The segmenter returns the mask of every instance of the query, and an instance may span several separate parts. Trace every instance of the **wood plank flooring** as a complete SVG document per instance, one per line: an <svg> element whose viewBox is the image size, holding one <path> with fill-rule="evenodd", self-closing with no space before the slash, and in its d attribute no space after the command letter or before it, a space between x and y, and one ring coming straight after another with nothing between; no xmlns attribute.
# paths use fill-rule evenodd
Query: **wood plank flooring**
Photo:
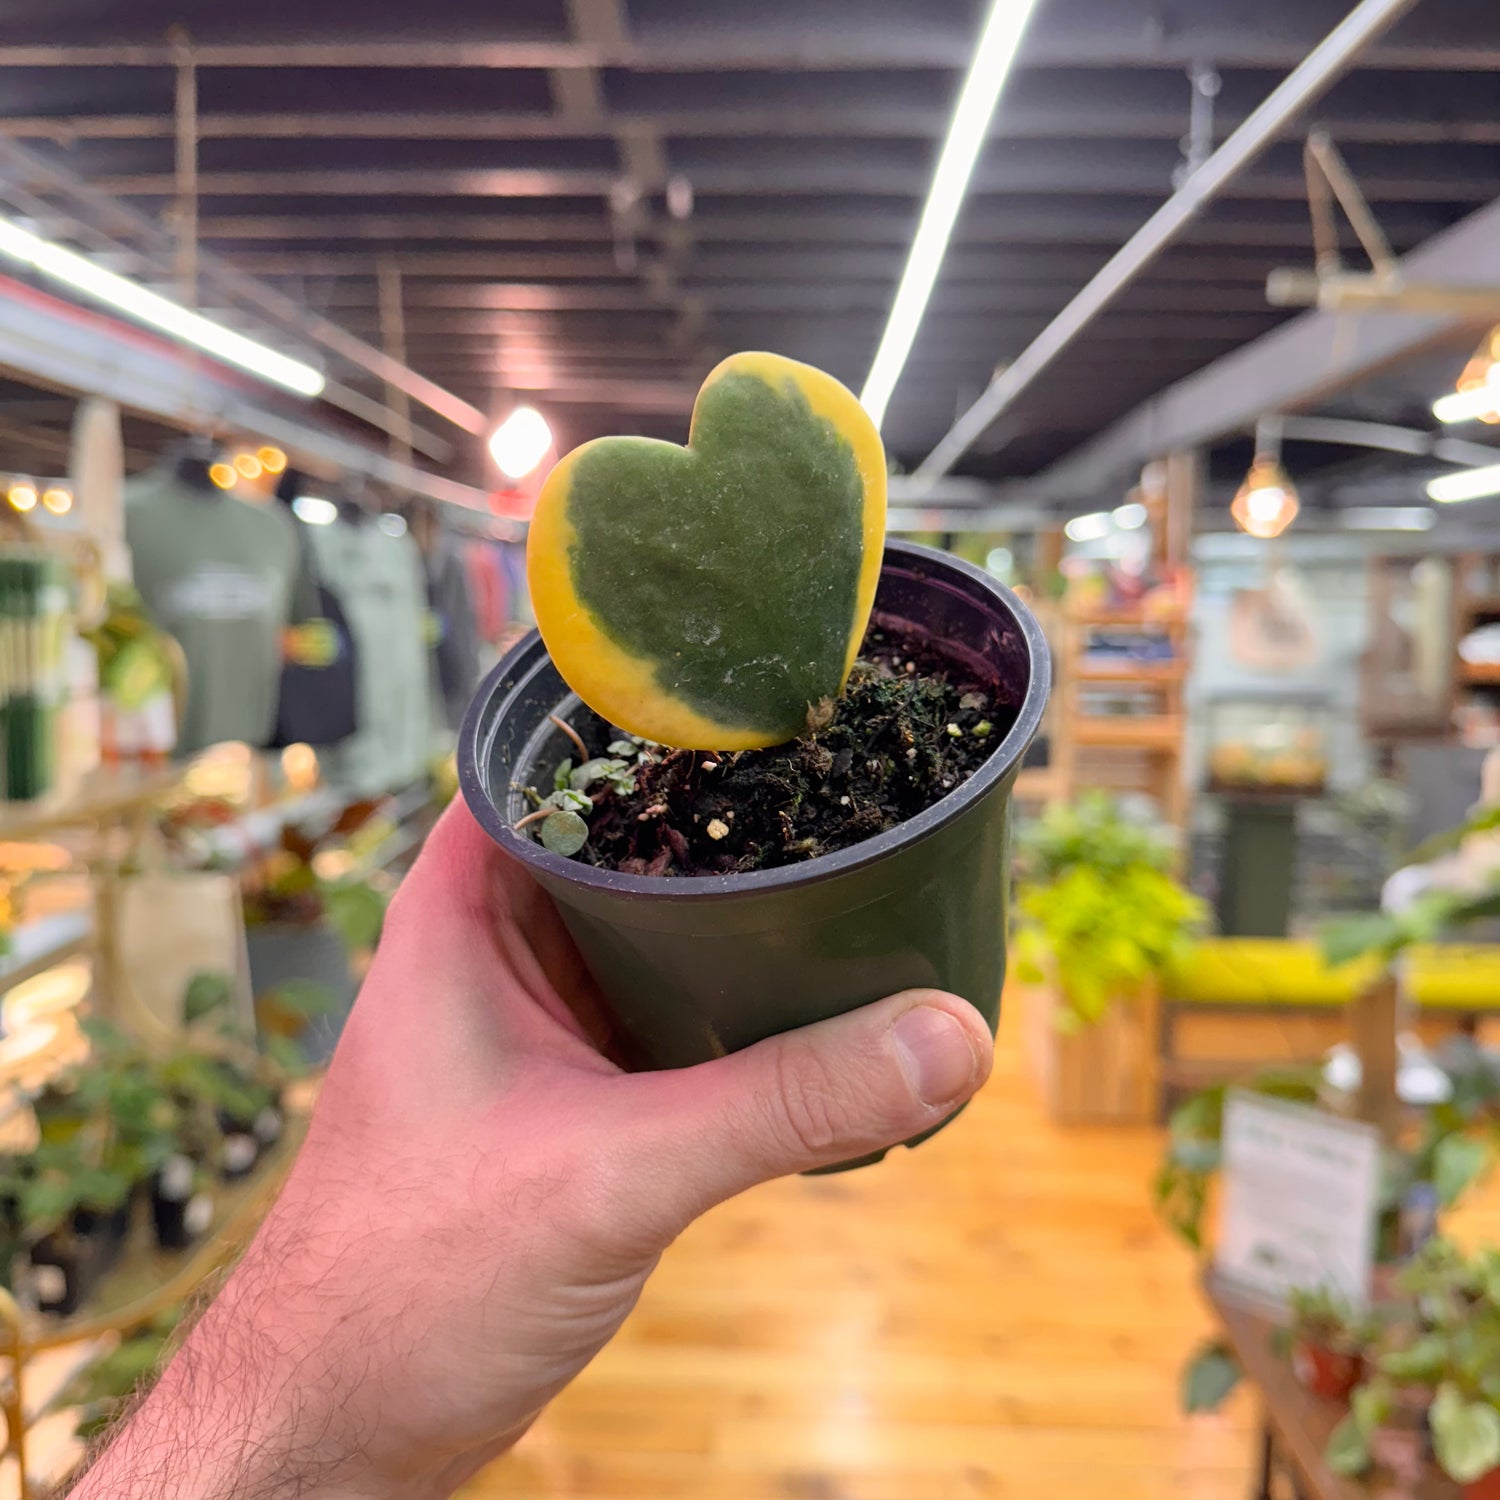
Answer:
<svg viewBox="0 0 1500 1500"><path fill-rule="evenodd" d="M1243 1393L1221 1415L1189 1421L1177 1414L1176 1383L1182 1357L1210 1326L1188 1256L1154 1221L1147 1188L1160 1146L1155 1129L1059 1129L1046 1122L1018 1058L1014 1005L1007 1010L995 1078L962 1119L924 1147L847 1177L774 1183L709 1216L672 1248L623 1333L515 1450L465 1491L465 1500L1023 1500L1243 1500L1250 1470L1254 1405ZM1463 1228L1500 1238L1500 1195L1492 1194Z"/></svg>

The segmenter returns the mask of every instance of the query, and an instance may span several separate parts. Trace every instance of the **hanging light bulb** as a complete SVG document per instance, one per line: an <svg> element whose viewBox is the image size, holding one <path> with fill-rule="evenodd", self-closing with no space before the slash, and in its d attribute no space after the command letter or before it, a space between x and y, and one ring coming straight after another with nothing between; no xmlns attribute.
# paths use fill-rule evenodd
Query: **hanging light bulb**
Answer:
<svg viewBox="0 0 1500 1500"><path fill-rule="evenodd" d="M238 472L233 465L222 462L216 462L210 466L208 472L210 480L218 487L225 490L232 489L237 482Z"/></svg>
<svg viewBox="0 0 1500 1500"><path fill-rule="evenodd" d="M274 475L279 475L285 470L287 461L286 453L278 447L268 445L258 449L256 455L265 472Z"/></svg>
<svg viewBox="0 0 1500 1500"><path fill-rule="evenodd" d="M1245 479L1236 494L1230 508L1232 518L1241 530L1254 537L1268 540L1280 536L1295 520L1300 510L1300 502L1295 488L1281 464L1281 424L1267 420L1258 425L1256 436L1256 454Z"/></svg>
<svg viewBox="0 0 1500 1500"><path fill-rule="evenodd" d="M18 512L24 513L33 510L38 502L38 493L34 485L25 481L18 481L11 484L7 492L7 500L11 507Z"/></svg>
<svg viewBox="0 0 1500 1500"><path fill-rule="evenodd" d="M73 496L70 490L59 486L54 486L45 490L41 497L42 504L52 514L60 516L69 512L73 505Z"/></svg>
<svg viewBox="0 0 1500 1500"><path fill-rule="evenodd" d="M553 439L549 424L540 412L530 406L518 406L492 434L488 450L502 473L512 480L524 478L540 465L552 446Z"/></svg>
<svg viewBox="0 0 1500 1500"><path fill-rule="evenodd" d="M255 480L261 477L263 472L263 466L260 460L256 455L246 452L235 455L234 464L236 470L248 480Z"/></svg>
<svg viewBox="0 0 1500 1500"><path fill-rule="evenodd" d="M1500 325L1496 325L1485 337L1457 380L1455 391L1435 402L1432 409L1438 420L1446 424L1477 420L1492 424L1500 424Z"/></svg>

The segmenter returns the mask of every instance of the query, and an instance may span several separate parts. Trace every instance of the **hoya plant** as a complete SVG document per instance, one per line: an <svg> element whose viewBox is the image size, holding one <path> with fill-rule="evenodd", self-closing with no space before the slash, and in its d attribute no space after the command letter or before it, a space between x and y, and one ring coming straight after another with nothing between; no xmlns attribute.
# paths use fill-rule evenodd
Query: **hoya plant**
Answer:
<svg viewBox="0 0 1500 1500"><path fill-rule="evenodd" d="M539 628L561 675L601 717L647 739L678 747L725 751L775 745L796 736L819 705L838 697L850 670L872 606L884 540L886 467L878 432L849 390L821 371L771 353L741 353L724 360L706 379L694 406L687 447L640 437L604 438L575 449L552 470L539 499L528 542L528 576Z"/></svg>
<svg viewBox="0 0 1500 1500"><path fill-rule="evenodd" d="M576 852L586 835L593 790L627 780L644 747L656 745L722 753L780 745L827 721L849 677L870 617L883 554L887 471L878 431L850 391L820 370L771 353L731 355L707 377L696 399L686 446L640 437L600 438L571 452L552 470L539 497L528 540L528 578L537 624L557 671L590 709L627 735L593 758L582 744L534 819L542 841L558 852Z"/></svg>

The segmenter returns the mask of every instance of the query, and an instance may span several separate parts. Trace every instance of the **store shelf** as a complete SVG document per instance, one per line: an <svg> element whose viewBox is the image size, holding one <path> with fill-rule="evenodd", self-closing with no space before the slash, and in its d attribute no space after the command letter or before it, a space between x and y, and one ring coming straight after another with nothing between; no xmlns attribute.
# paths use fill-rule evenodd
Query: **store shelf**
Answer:
<svg viewBox="0 0 1500 1500"><path fill-rule="evenodd" d="M215 1218L209 1233L190 1254L157 1250L145 1223L136 1223L120 1264L102 1282L81 1312L62 1320L26 1314L25 1347L34 1351L139 1327L168 1306L185 1298L249 1239L286 1176L306 1134L308 1120L301 1116L289 1116L282 1139L268 1154L253 1175L242 1182L219 1185L215 1191Z"/></svg>
<svg viewBox="0 0 1500 1500"><path fill-rule="evenodd" d="M1187 664L1182 658L1161 661L1105 660L1091 660L1086 655L1075 664L1074 675L1078 680L1126 685L1167 685L1183 682L1187 673Z"/></svg>
<svg viewBox="0 0 1500 1500"><path fill-rule="evenodd" d="M52 831L74 825L105 822L149 804L178 789L189 769L189 764L162 766L117 765L102 767L88 774L76 788L48 795L32 802L0 804L0 840L25 840L38 838Z"/></svg>
<svg viewBox="0 0 1500 1500"><path fill-rule="evenodd" d="M69 959L87 953L92 945L92 920L88 911L61 912L24 924L11 933L11 952L0 958L0 994Z"/></svg>
<svg viewBox="0 0 1500 1500"><path fill-rule="evenodd" d="M1024 802L1048 802L1060 799L1064 793L1063 785L1054 768L1042 767L1021 770L1013 786L1013 797Z"/></svg>
<svg viewBox="0 0 1500 1500"><path fill-rule="evenodd" d="M1123 715L1116 717L1079 717L1074 721L1073 734L1076 744L1083 747L1154 750L1166 753L1178 753L1183 740L1185 726L1182 715Z"/></svg>
<svg viewBox="0 0 1500 1500"><path fill-rule="evenodd" d="M1135 609L1075 607L1068 606L1064 616L1070 624L1115 628L1164 629L1184 624L1186 617L1185 611L1176 607L1170 611Z"/></svg>

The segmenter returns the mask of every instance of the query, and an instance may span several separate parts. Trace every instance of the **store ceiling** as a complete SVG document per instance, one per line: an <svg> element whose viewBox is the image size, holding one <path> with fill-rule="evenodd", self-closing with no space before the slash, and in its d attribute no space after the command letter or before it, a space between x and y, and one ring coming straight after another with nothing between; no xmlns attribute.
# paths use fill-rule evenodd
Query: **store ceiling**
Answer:
<svg viewBox="0 0 1500 1500"><path fill-rule="evenodd" d="M855 8L779 0L521 0L506 3L270 0L230 8L215 0L11 0L0 33L1 128L152 215L166 214L174 187L172 24L185 26L199 57L201 235L208 247L378 344L380 264L401 271L408 363L490 413L525 398L546 409L564 445L612 430L680 437L698 380L719 356L739 347L764 346L825 366L857 388L869 367L984 6L977 0L864 0ZM1189 123L1189 65L1211 64L1222 76L1213 132L1220 141L1347 11L1350 0L1042 0L886 425L890 448L908 466L920 460L1002 363L1011 360L1169 194ZM958 472L1005 478L1037 472L1161 388L1286 318L1264 301L1267 271L1312 262L1299 136L1290 136L1252 167L966 457ZM1500 5L1426 0L1317 106L1401 253L1500 195ZM1422 419L1433 390L1412 383L1367 414Z"/></svg>

